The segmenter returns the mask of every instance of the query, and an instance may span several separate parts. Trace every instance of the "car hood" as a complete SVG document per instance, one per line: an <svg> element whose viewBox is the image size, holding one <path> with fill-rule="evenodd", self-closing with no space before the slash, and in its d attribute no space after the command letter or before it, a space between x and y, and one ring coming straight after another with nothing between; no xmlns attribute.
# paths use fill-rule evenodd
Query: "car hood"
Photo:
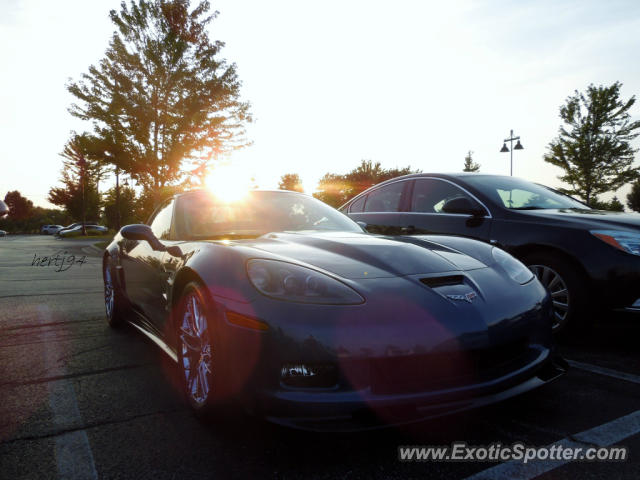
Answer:
<svg viewBox="0 0 640 480"><path fill-rule="evenodd" d="M282 260L310 265L348 279L360 279L392 277L416 274L428 274L479 269L488 266L480 261L458 251L427 240L408 237L387 237L356 233L333 232L329 233L272 233L251 241L243 241L242 245L251 249L248 253L252 258L271 258L275 256ZM260 252L272 254L267 256Z"/></svg>
<svg viewBox="0 0 640 480"><path fill-rule="evenodd" d="M519 211L524 215L538 219L545 218L560 220L564 222L568 221L574 221L588 228L600 228L621 227L634 230L640 229L640 214L587 209L573 209L549 209L541 210Z"/></svg>

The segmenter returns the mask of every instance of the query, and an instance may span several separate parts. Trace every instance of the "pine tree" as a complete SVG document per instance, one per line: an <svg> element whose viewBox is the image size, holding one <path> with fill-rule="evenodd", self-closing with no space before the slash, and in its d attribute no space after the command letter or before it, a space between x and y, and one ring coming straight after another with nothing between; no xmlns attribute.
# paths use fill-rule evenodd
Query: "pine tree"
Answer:
<svg viewBox="0 0 640 480"><path fill-rule="evenodd" d="M463 172L478 172L480 168L480 164L473 162L472 156L473 152L469 151L467 155L468 156L465 156Z"/></svg>
<svg viewBox="0 0 640 480"><path fill-rule="evenodd" d="M627 206L632 210L636 212L640 212L640 180L634 183L632 187L631 191L627 196Z"/></svg>
<svg viewBox="0 0 640 480"><path fill-rule="evenodd" d="M560 116L564 123L560 128L558 137L549 144L544 160L563 169L565 173L558 178L572 187L562 190L568 194L582 198L587 204L591 204L600 194L616 190L625 184L637 179L640 175L640 167L633 167L634 155L637 150L631 146L631 141L639 135L640 121L632 121L629 111L636 101L633 95L627 102L620 99L621 83L617 82L608 87L590 85L585 93L575 92L560 109Z"/></svg>

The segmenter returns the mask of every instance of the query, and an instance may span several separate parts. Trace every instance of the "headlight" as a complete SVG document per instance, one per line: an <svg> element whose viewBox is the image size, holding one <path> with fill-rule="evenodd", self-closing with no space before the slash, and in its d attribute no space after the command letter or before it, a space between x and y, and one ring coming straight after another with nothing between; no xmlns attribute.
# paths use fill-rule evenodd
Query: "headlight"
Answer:
<svg viewBox="0 0 640 480"><path fill-rule="evenodd" d="M492 250L492 255L494 259L513 280L523 285L533 279L534 275L526 266L509 254L500 248L494 247Z"/></svg>
<svg viewBox="0 0 640 480"><path fill-rule="evenodd" d="M250 281L259 292L265 295L276 299L304 303L327 304L360 304L364 302L363 298L351 288L339 281L329 276L311 269L285 262L275 260L253 259L247 262L247 271Z"/></svg>
<svg viewBox="0 0 640 480"><path fill-rule="evenodd" d="M608 230L594 230L590 232L601 240L618 249L634 255L640 255L640 233L636 233L624 231Z"/></svg>

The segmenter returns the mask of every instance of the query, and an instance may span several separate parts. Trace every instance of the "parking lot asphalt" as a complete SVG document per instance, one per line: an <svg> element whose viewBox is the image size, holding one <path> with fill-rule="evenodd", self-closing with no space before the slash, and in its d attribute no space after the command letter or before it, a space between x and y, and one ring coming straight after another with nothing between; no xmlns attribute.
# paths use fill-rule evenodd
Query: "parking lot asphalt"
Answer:
<svg viewBox="0 0 640 480"><path fill-rule="evenodd" d="M560 346L560 351L574 366L563 378L543 388L492 407L404 427L351 434L320 434L295 431L273 426L249 416L239 415L214 422L200 422L187 410L175 385L175 368L160 350L131 328L113 331L104 320L100 252L91 246L92 240L57 240L47 235L0 237L0 478L143 478L156 479L223 478L462 478L637 479L640 473L640 316L617 314L600 315L591 334ZM495 462L399 462L398 447L404 445L448 445L459 440L474 445L523 443L538 447L561 441L623 445L629 448L630 459L624 462L506 465ZM41 259L58 253L74 263L66 270Z"/></svg>

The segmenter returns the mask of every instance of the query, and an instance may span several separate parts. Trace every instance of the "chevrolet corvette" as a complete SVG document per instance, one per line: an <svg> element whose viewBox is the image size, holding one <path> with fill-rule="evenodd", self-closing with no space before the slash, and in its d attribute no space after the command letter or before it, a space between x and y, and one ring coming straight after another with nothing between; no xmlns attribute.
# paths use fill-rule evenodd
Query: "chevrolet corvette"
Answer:
<svg viewBox="0 0 640 480"><path fill-rule="evenodd" d="M347 216L308 195L285 191L254 190L232 203L204 190L178 194L161 205L146 224L124 226L103 253L103 275L107 321L114 328L127 322L151 339L176 362L187 403L199 414L229 403L240 404L269 421L293 427L314 430L354 430L418 421L497 402L547 384L564 373L567 364L554 353L552 342L553 306L548 292L527 267L501 249L475 240L450 236L386 236L369 234Z"/></svg>

